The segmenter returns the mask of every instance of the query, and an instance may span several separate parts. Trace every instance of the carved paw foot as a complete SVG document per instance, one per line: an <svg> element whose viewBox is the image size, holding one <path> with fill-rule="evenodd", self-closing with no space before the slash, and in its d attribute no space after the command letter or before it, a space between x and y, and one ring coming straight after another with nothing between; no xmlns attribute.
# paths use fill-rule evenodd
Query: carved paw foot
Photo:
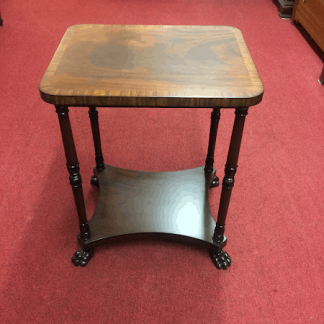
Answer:
<svg viewBox="0 0 324 324"><path fill-rule="evenodd" d="M92 177L90 182L92 185L99 186L99 182L97 177L93 176Z"/></svg>
<svg viewBox="0 0 324 324"><path fill-rule="evenodd" d="M215 177L212 181L210 185L210 188L218 187L219 185L219 179L216 175Z"/></svg>
<svg viewBox="0 0 324 324"><path fill-rule="evenodd" d="M210 256L213 262L218 269L227 269L231 264L231 258L225 251L221 250L217 252L215 251L209 250Z"/></svg>
<svg viewBox="0 0 324 324"><path fill-rule="evenodd" d="M72 263L76 266L85 266L90 260L93 257L94 253L92 250L86 250L86 251L82 248L77 250L72 258Z"/></svg>

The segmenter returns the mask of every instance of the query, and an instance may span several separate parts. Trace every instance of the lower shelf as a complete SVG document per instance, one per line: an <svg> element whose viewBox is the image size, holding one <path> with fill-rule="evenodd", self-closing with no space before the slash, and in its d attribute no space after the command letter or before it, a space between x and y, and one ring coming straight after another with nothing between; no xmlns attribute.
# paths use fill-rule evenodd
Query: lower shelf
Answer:
<svg viewBox="0 0 324 324"><path fill-rule="evenodd" d="M91 237L86 241L79 240L87 246L96 245L106 240L128 237L152 237L161 239L191 243L202 245L211 249L218 249L213 243L212 238L215 226L215 222L210 211L208 200L208 191L214 174L205 174L204 167L180 171L166 172L146 172L127 170L105 165L105 169L99 173L95 171L95 175L98 179L100 189L98 204L93 216L89 222ZM222 245L226 243L225 239Z"/></svg>

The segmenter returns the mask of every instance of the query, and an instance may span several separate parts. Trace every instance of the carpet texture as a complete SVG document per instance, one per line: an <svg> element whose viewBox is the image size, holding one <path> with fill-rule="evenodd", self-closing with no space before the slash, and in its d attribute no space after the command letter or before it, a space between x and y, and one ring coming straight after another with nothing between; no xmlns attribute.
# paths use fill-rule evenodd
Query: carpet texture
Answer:
<svg viewBox="0 0 324 324"><path fill-rule="evenodd" d="M324 323L323 299L324 197L323 167L324 149L324 87L317 82L323 64L298 30L290 22L279 19L276 6L269 0L167 0L163 1L143 0L114 1L110 0L34 0L30 1L2 0L0 6L4 26L0 28L0 157L0 214L1 228L0 249L0 323L183 323ZM77 248L78 221L68 177L58 121L54 108L41 100L38 85L64 33L69 26L85 23L126 24L230 25L239 28L242 32L265 87L263 102L250 109L246 121L237 175L227 219L226 232L228 243L226 250L232 257L232 266L226 271L218 271L210 261L207 251L195 247L151 240L131 241L106 245L96 249L95 256L85 268L75 268L69 260ZM164 171L192 168L203 165L206 157L211 109L111 109L99 109L104 157L107 164L135 170ZM94 159L90 125L86 108L70 108L70 114L83 180L88 216L92 216L99 190L89 185ZM222 110L215 157L215 167L222 178L234 115L233 110ZM212 213L217 216L220 188L212 189L209 197Z"/></svg>

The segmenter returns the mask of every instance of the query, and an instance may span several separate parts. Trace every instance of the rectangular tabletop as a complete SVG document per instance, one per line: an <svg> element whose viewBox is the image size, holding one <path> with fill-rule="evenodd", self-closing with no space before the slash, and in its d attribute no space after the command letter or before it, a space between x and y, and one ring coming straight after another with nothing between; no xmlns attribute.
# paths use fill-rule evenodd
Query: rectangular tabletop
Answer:
<svg viewBox="0 0 324 324"><path fill-rule="evenodd" d="M223 26L155 26L133 25L74 25L67 30L39 86L42 99L50 104L73 106L124 107L243 107L255 105L261 101L263 93L263 86L242 35L238 28Z"/></svg>

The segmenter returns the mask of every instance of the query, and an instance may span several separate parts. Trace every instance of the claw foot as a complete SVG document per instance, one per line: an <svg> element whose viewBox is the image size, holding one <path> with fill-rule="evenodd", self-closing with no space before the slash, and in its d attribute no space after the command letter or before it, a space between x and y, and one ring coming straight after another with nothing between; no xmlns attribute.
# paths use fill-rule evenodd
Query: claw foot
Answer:
<svg viewBox="0 0 324 324"><path fill-rule="evenodd" d="M221 250L218 251L218 252L210 250L210 252L209 250L210 256L214 264L217 268L218 269L227 269L231 264L231 258L225 251Z"/></svg>
<svg viewBox="0 0 324 324"><path fill-rule="evenodd" d="M93 175L90 182L92 185L99 186L99 183L98 178Z"/></svg>
<svg viewBox="0 0 324 324"><path fill-rule="evenodd" d="M219 185L219 179L216 175L215 177L212 181L210 185L210 188L218 187Z"/></svg>
<svg viewBox="0 0 324 324"><path fill-rule="evenodd" d="M92 250L86 250L86 251L81 248L76 251L71 260L72 260L72 263L76 266L82 266L84 267L90 260L93 257L94 253Z"/></svg>

